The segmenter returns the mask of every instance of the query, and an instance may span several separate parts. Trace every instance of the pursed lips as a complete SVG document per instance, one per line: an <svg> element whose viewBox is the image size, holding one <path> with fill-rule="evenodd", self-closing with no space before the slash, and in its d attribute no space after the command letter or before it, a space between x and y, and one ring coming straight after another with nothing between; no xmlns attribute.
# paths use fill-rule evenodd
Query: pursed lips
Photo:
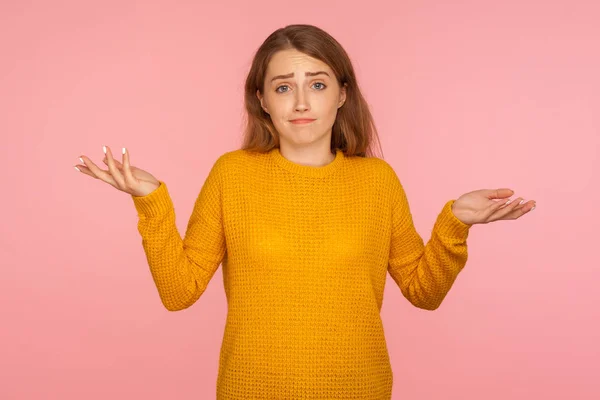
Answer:
<svg viewBox="0 0 600 400"><path fill-rule="evenodd" d="M290 120L291 123L296 124L303 124L312 122L316 119L293 119L295 120Z"/></svg>

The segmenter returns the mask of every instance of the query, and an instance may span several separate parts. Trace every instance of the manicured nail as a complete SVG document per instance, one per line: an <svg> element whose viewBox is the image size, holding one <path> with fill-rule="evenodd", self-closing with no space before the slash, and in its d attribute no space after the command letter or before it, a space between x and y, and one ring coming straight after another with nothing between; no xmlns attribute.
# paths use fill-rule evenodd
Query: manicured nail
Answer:
<svg viewBox="0 0 600 400"><path fill-rule="evenodd" d="M510 199L504 204L506 205L510 204L512 201L512 199Z"/></svg>
<svg viewBox="0 0 600 400"><path fill-rule="evenodd" d="M77 166L73 167L78 171L81 172L79 168Z"/></svg>
<svg viewBox="0 0 600 400"><path fill-rule="evenodd" d="M124 146L122 149L122 154L124 155L126 153L126 149Z"/></svg>
<svg viewBox="0 0 600 400"><path fill-rule="evenodd" d="M520 205L522 205L525 201L526 200L522 199L519 204Z"/></svg>
<svg viewBox="0 0 600 400"><path fill-rule="evenodd" d="M106 155L107 151L106 146L103 146L103 150Z"/></svg>
<svg viewBox="0 0 600 400"><path fill-rule="evenodd" d="M535 204L531 209L530 211L532 211L536 208Z"/></svg>
<svg viewBox="0 0 600 400"><path fill-rule="evenodd" d="M81 162L82 163L84 164L84 161L81 157L79 158Z"/></svg>

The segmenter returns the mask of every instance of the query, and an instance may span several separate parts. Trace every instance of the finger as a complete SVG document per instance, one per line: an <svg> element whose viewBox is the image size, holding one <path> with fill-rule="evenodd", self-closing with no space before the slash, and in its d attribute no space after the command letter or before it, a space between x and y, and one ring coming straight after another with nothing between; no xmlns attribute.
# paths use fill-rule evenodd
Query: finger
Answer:
<svg viewBox="0 0 600 400"><path fill-rule="evenodd" d="M104 146L104 149L108 163L108 166L110 173L117 184L119 189L122 190L126 189L124 178L121 173L117 167L114 159L112 155L112 151L110 150L109 146Z"/></svg>
<svg viewBox="0 0 600 400"><path fill-rule="evenodd" d="M506 188L500 188L491 191L488 197L490 199L505 199L513 195L514 191L510 189Z"/></svg>
<svg viewBox="0 0 600 400"><path fill-rule="evenodd" d="M129 153L125 147L123 149L123 170L126 182L131 185L135 183L136 179L134 177L130 167Z"/></svg>
<svg viewBox="0 0 600 400"><path fill-rule="evenodd" d="M523 207L530 202L526 202L523 198L520 197L514 200L508 200L511 202L508 204L504 203L500 208L504 208L510 206L510 205L514 205L513 210L522 208Z"/></svg>
<svg viewBox="0 0 600 400"><path fill-rule="evenodd" d="M519 205L513 210L519 213L517 217L517 218L521 216L526 213L530 212L535 207L536 203L533 199L529 201L523 201L523 204Z"/></svg>
<svg viewBox="0 0 600 400"><path fill-rule="evenodd" d="M82 165L76 165L75 168L78 171L86 175L88 175L96 179L98 179L86 166Z"/></svg>
<svg viewBox="0 0 600 400"><path fill-rule="evenodd" d="M493 199L491 204L489 205L487 209L488 215L495 213L495 212L504 208L508 205L512 203L512 201L513 200L504 198L505 199Z"/></svg>
<svg viewBox="0 0 600 400"><path fill-rule="evenodd" d="M522 210L522 206L524 201L525 200L520 197L512 201L508 204L506 204L501 208L498 209L492 214L491 219L492 221L496 220L505 219L514 219L517 214Z"/></svg>
<svg viewBox="0 0 600 400"><path fill-rule="evenodd" d="M115 164L118 169L122 169L123 168L123 164L115 159L113 159L113 160ZM107 165L108 167L107 158L106 156L102 159L103 163Z"/></svg>
<svg viewBox="0 0 600 400"><path fill-rule="evenodd" d="M89 158L85 156L81 156L79 160L83 160L84 166L79 165L78 168L84 173L88 172L88 176L89 175L97 179L104 180L110 176L107 171L101 169Z"/></svg>
<svg viewBox="0 0 600 400"><path fill-rule="evenodd" d="M502 209L507 207L515 205L515 201L516 203L516 207L518 207L525 201L520 197L519 197L515 199L506 198L496 200L500 202L498 209Z"/></svg>
<svg viewBox="0 0 600 400"><path fill-rule="evenodd" d="M117 188L116 183L112 177L108 172L97 167L89 158L83 156L80 158L84 160L85 165L78 165L74 167L84 174L103 181Z"/></svg>
<svg viewBox="0 0 600 400"><path fill-rule="evenodd" d="M520 218L520 217L529 212L533 209L535 202L531 201L533 202L527 202L520 206L516 207L502 218L500 219L507 220L512 220Z"/></svg>

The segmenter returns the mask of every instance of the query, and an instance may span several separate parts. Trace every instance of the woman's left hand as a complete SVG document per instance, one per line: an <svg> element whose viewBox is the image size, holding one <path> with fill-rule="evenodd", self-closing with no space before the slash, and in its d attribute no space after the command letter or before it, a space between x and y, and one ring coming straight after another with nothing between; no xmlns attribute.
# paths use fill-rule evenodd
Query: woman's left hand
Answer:
<svg viewBox="0 0 600 400"><path fill-rule="evenodd" d="M494 190L482 189L467 193L459 197L452 205L452 211L459 220L467 225L482 224L500 220L512 220L520 218L521 216L535 208L536 202L532 200L525 202L521 196L507 204L506 204L509 197L515 193L510 189L503 188Z"/></svg>

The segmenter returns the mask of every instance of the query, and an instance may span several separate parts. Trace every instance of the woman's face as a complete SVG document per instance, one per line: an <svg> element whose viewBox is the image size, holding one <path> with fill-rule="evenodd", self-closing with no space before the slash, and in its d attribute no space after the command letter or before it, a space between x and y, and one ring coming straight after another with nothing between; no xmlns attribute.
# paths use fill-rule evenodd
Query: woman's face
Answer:
<svg viewBox="0 0 600 400"><path fill-rule="evenodd" d="M272 58L267 68L264 86L264 95L257 91L257 96L260 100L263 108L270 116L273 123L279 134L281 142L285 142L291 146L324 143L329 146L331 142L332 127L335 121L338 109L346 99L346 87L340 88L335 75L328 65L317 59L311 57L294 49L278 51ZM292 123L293 119L313 119L308 123Z"/></svg>

